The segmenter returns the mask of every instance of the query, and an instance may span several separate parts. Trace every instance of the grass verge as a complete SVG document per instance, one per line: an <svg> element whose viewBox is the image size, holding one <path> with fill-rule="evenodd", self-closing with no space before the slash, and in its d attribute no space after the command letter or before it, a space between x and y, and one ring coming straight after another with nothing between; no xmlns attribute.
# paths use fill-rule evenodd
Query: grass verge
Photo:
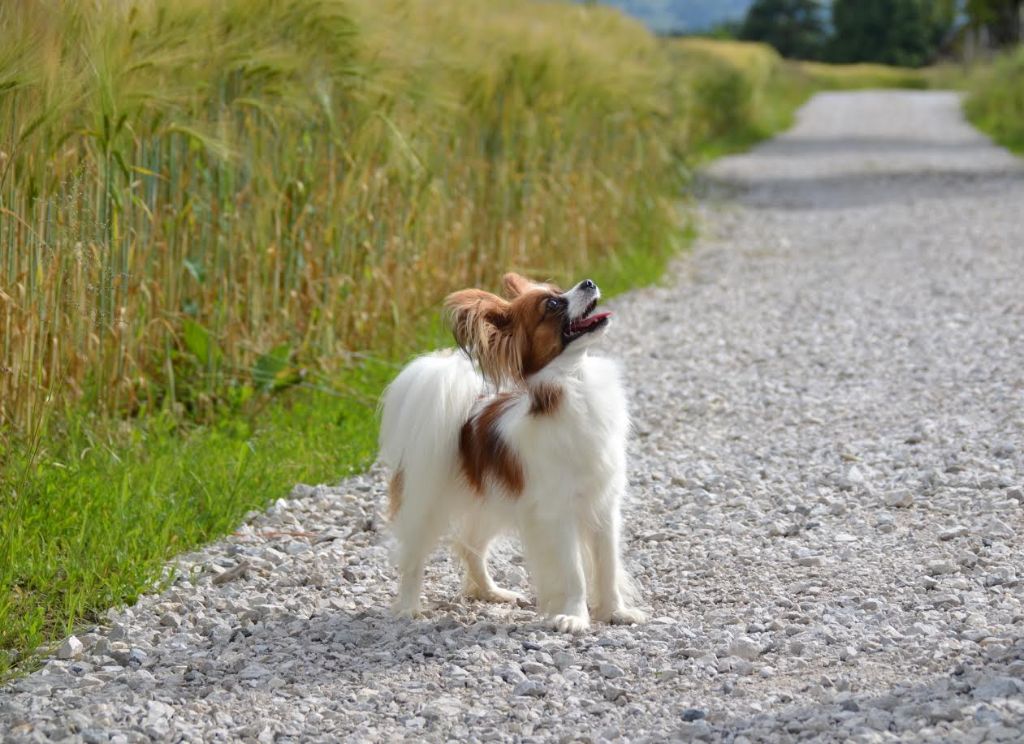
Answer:
<svg viewBox="0 0 1024 744"><path fill-rule="evenodd" d="M6 495L0 517L0 588L0 646L16 654L0 661L0 672L40 644L70 632L79 624L95 622L105 608L130 601L160 576L162 564L174 554L232 530L246 512L285 494L298 481L328 482L371 461L375 449L373 419L374 396L392 371L385 365L366 365L346 375L348 390L331 392L295 388L260 407L228 414L208 426L184 425L165 413L141 417L128 425L78 414L64 418L59 429L49 433L46 452L17 448L4 469Z"/></svg>
<svg viewBox="0 0 1024 744"><path fill-rule="evenodd" d="M1019 154L1024 154L1024 46L997 59L991 64L980 67L967 76L966 87L965 113L972 123L990 136L998 143Z"/></svg>

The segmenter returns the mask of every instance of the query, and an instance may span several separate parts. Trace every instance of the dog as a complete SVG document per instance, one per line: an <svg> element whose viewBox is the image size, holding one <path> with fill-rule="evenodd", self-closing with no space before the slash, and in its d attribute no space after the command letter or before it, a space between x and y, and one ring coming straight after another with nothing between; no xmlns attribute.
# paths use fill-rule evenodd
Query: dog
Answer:
<svg viewBox="0 0 1024 744"><path fill-rule="evenodd" d="M512 529L519 533L539 612L560 632L580 632L596 621L624 624L645 622L645 614L635 607L636 589L620 561L620 504L626 488L626 440L630 423L618 366L610 360L590 354L610 325L611 312L595 312L601 293L596 284L587 278L567 291L511 273L504 276L505 298L474 288L449 294L444 305L458 348L421 356L407 365L383 393L381 404L380 461L389 469L389 515L396 540L395 562L401 578L393 612L409 618L419 615L425 560L444 534L454 526L453 548L463 567L462 594L468 598L493 602L517 602L521 597L494 584L487 567L488 546L498 534Z"/></svg>

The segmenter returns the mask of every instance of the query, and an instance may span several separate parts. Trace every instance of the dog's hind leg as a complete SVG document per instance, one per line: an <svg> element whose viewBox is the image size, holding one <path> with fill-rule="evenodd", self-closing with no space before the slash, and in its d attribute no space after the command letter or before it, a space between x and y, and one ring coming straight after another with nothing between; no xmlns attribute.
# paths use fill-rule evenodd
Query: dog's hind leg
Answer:
<svg viewBox="0 0 1024 744"><path fill-rule="evenodd" d="M428 556L435 547L448 525L449 517L448 505L444 499L427 493L419 492L402 499L401 505L392 518L393 530L397 543L395 554L397 568L399 573L399 586L398 595L392 607L393 612L398 616L413 617L419 615L424 571Z"/></svg>
<svg viewBox="0 0 1024 744"><path fill-rule="evenodd" d="M467 598L490 602L516 602L521 599L521 595L498 587L490 576L487 566L487 556L490 544L499 530L497 525L488 523L480 514L476 513L465 518L461 529L454 542L453 546L463 565L462 594Z"/></svg>

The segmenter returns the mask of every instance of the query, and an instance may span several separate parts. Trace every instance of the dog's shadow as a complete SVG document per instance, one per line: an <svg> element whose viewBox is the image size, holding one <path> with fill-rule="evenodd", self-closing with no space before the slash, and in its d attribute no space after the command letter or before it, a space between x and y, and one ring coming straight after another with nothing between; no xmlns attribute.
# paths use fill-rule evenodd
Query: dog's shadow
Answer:
<svg viewBox="0 0 1024 744"><path fill-rule="evenodd" d="M206 640L189 648L178 691L182 697L204 698L217 688L230 689L239 683L256 689L312 683L326 686L365 685L368 677L423 669L432 665L440 667L465 661L469 666L475 663L471 656L483 646L506 650L513 647L540 648L531 638L547 627L538 619L532 603L496 606L462 600L440 601L428 604L422 617L411 619L395 618L387 609L328 610L307 618L285 615L237 625L226 640ZM565 638L566 645L589 646L584 638ZM166 656L160 663L168 664Z"/></svg>

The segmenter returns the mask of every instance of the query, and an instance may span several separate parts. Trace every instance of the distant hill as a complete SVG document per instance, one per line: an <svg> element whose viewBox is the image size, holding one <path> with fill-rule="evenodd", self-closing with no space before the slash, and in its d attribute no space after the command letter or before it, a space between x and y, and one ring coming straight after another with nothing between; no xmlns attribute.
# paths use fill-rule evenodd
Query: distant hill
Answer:
<svg viewBox="0 0 1024 744"><path fill-rule="evenodd" d="M741 20L754 0L600 0L605 4L619 8L628 14L640 20L657 33L681 32L690 33L705 31L719 23L729 20Z"/></svg>

